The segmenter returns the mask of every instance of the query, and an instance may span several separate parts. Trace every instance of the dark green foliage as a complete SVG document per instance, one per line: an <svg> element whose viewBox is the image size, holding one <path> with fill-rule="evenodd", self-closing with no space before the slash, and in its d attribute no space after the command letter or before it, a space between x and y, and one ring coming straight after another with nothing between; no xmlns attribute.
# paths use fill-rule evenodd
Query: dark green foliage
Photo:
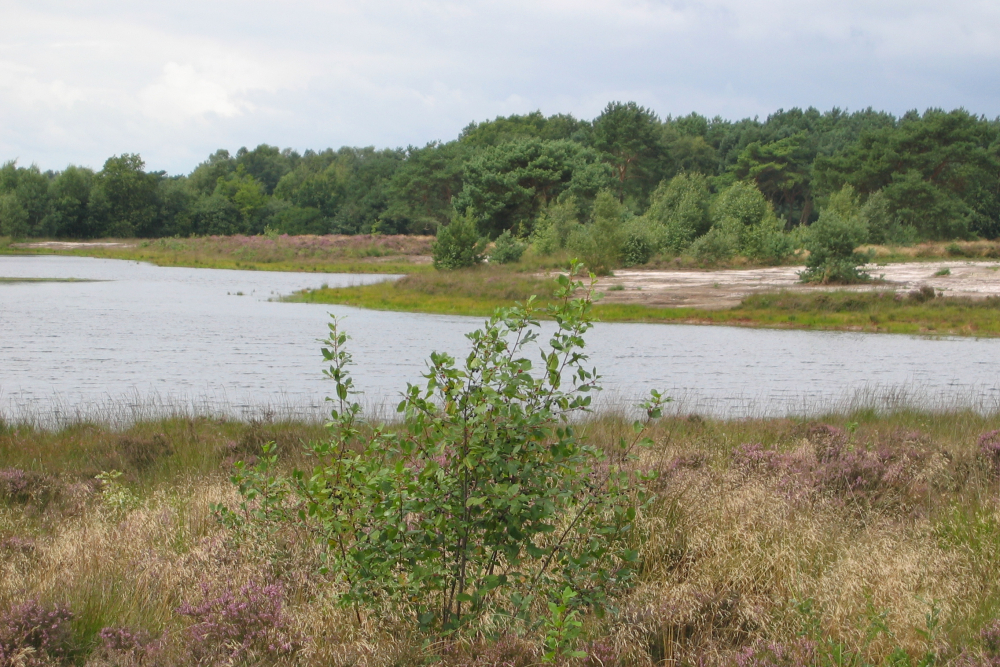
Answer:
<svg viewBox="0 0 1000 667"><path fill-rule="evenodd" d="M628 195L642 202L663 176L663 164L665 155L660 121L654 112L638 105L634 102L613 102L608 104L602 113L594 122L590 141L594 147L604 155L606 161L612 166L617 183L616 188L619 201L623 203Z"/></svg>
<svg viewBox="0 0 1000 667"><path fill-rule="evenodd" d="M469 124L457 139L403 149L345 148L299 152L268 145L215 152L185 178L147 172L139 155L125 154L109 159L100 172L71 166L59 174L9 162L0 169L0 234L9 237L159 236L243 233L260 235L266 229L288 234L434 233L458 211L473 207L480 217L480 233L495 240L505 229L522 238L541 239L533 228L548 208L572 195L580 221L589 219L598 193L610 189L632 216L645 221L652 252L684 253L718 221L708 216L709 202L738 182L754 186L775 219L749 237L733 228L717 232L695 249L702 255L724 256L726 246L756 262L782 261L788 246L776 232L813 224L827 199L847 184L853 187L875 243L903 244L921 240L1000 236L1000 121L975 116L963 110L911 112L900 118L870 109L857 112L782 109L764 119L729 120L692 115L662 118L634 102L612 102L591 122L536 112Z"/></svg>
<svg viewBox="0 0 1000 667"><path fill-rule="evenodd" d="M456 208L462 211L472 206L480 217L481 232L494 238L508 228L526 233L531 229L517 229L521 224L529 225L545 206L566 191L591 197L596 193L595 188L607 187L610 182L606 167L598 162L597 153L569 140L545 141L536 139L527 139L485 148L465 165L463 190L456 198Z"/></svg>
<svg viewBox="0 0 1000 667"><path fill-rule="evenodd" d="M98 235L112 237L157 236L157 190L158 174L149 174L144 171L145 164L138 154L123 154L107 159L103 169L96 176L95 191L92 195L95 202L100 202L100 212L95 217L100 221L98 225Z"/></svg>
<svg viewBox="0 0 1000 667"><path fill-rule="evenodd" d="M457 216L452 219L451 223L440 228L432 250L434 268L441 270L451 270L471 266L482 261L486 240L479 236L477 221L470 208L464 216Z"/></svg>

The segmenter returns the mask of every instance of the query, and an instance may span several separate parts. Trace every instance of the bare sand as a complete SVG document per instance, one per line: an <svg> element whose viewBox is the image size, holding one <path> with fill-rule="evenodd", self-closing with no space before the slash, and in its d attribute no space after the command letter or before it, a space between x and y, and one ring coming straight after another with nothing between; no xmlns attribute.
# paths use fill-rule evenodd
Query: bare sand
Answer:
<svg viewBox="0 0 1000 667"><path fill-rule="evenodd" d="M837 290L907 292L929 285L946 296L960 296L978 298L1000 295L1000 261L959 261L910 262L868 266L869 274L882 280L872 283L849 286L804 285L798 282L802 266L715 270L680 270L668 271L623 269L615 271L615 276L600 278L596 289L605 294L601 302L670 307L685 307L718 309L736 306L746 297L756 293L783 290L802 292ZM948 268L949 275L935 275Z"/></svg>

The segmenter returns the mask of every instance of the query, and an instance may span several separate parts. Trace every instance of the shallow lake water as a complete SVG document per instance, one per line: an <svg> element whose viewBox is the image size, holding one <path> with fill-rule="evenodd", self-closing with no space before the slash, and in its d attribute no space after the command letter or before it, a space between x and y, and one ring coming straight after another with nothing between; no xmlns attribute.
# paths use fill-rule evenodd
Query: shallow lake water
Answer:
<svg viewBox="0 0 1000 667"><path fill-rule="evenodd" d="M332 387L323 377L319 338L326 336L330 313L345 317L343 326L352 337L355 382L371 409L395 405L407 382L418 382L432 350L457 354L467 349L464 334L483 323L477 318L372 311L336 306L284 303L270 300L306 287L345 285L382 280L385 276L166 268L136 262L53 256L0 256L0 277L73 278L95 282L0 282L0 414L9 419L72 419L84 414L123 419L171 409L231 412L245 417L269 409L318 416ZM807 413L839 407L852 400L882 404L905 401L928 407L963 405L992 410L1000 399L1000 340L772 330L680 325L598 324L587 337L591 362L603 376L604 400L622 404L657 388L678 399L675 409L732 416Z"/></svg>

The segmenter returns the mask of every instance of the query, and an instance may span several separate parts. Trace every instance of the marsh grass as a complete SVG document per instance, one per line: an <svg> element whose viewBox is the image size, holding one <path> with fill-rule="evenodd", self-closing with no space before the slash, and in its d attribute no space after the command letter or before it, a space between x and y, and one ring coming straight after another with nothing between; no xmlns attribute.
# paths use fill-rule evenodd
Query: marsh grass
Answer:
<svg viewBox="0 0 1000 667"><path fill-rule="evenodd" d="M146 240L124 240L122 245L92 245L65 248L51 247L31 248L21 244L0 244L0 252L24 254L56 254L145 261L162 266L181 266L199 268L345 273L410 273L430 270L429 259L432 237L399 235L387 236L378 235L280 236L275 237L234 235Z"/></svg>
<svg viewBox="0 0 1000 667"><path fill-rule="evenodd" d="M640 556L641 576L612 615L584 618L581 667L620 665L838 664L831 655L853 656L849 664L915 664L931 651L939 664L991 657L988 636L982 634L1000 615L1000 434L1000 414L969 411L878 410L864 407L811 418L726 420L677 413L658 422L635 468L659 473L650 486L656 500L642 512L633 539ZM228 476L236 459L252 460L262 443L277 440L281 467L309 467L300 443L323 437L323 426L313 422L170 417L119 428L81 422L54 429L8 424L0 429L0 617L35 599L43 609L69 609L71 661L90 665L207 663L334 665L536 665L542 638L538 629L513 630L492 620L446 639L422 636L399 616L356 615L335 603L340 584L319 573L316 545L295 530L235 532L217 522L211 506L239 502ZM625 413L605 412L576 425L586 440L606 446L632 430ZM119 505L93 476L109 468L123 471L121 482L135 503ZM811 656L810 661L760 662L775 654Z"/></svg>

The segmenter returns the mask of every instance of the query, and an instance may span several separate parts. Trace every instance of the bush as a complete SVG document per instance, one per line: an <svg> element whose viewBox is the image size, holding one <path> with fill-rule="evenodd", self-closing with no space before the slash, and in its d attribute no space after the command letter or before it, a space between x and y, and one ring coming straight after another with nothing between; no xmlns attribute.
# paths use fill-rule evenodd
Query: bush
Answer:
<svg viewBox="0 0 1000 667"><path fill-rule="evenodd" d="M702 264L713 264L729 260L738 252L738 236L733 232L722 227L723 226L714 227L706 234L698 239L690 246L689 251L692 256Z"/></svg>
<svg viewBox="0 0 1000 667"><path fill-rule="evenodd" d="M582 226L574 230L569 239L568 245L582 260L587 269L598 275L606 275L621 264L624 240L621 228L624 211L622 206L610 192L604 191L599 193L595 201L592 222L588 225Z"/></svg>
<svg viewBox="0 0 1000 667"><path fill-rule="evenodd" d="M24 665L28 667L51 664L50 661L66 659L71 654L73 647L71 625L73 614L66 607L59 605L50 607L44 606L36 598L14 606L0 616L0 666Z"/></svg>
<svg viewBox="0 0 1000 667"><path fill-rule="evenodd" d="M515 238L513 236L509 230L505 230L494 242L494 246L489 255L489 260L491 263L502 264L514 263L519 262L527 246Z"/></svg>
<svg viewBox="0 0 1000 667"><path fill-rule="evenodd" d="M535 252L540 255L547 256L566 247L569 239L575 229L579 228L578 212L575 198L571 196L562 201L550 204L539 216L535 222L530 241Z"/></svg>
<svg viewBox="0 0 1000 667"><path fill-rule="evenodd" d="M657 249L657 241L654 237L654 231L650 229L650 224L645 217L631 218L624 227L622 234L623 239L621 264L626 267L647 264Z"/></svg>
<svg viewBox="0 0 1000 667"><path fill-rule="evenodd" d="M215 596L211 595L208 585L202 584L203 600L195 604L185 602L176 610L180 615L190 617L194 622L186 631L188 642L187 646L196 661L219 665L220 659L230 664L241 659L268 657L272 659L293 654L301 648L301 638L290 626L290 620L283 610L283 590L277 585L260 586L251 582L237 590L228 589Z"/></svg>
<svg viewBox="0 0 1000 667"><path fill-rule="evenodd" d="M880 189L869 196L866 202L860 208L859 213L869 228L869 243L887 245L911 245L917 241L917 230L911 226L904 225L891 213L888 200Z"/></svg>
<svg viewBox="0 0 1000 667"><path fill-rule="evenodd" d="M449 225L439 228L436 240L432 247L433 264L436 269L443 270L451 270L467 267L480 263L483 258L483 250L485 246L485 240L479 237L476 220L470 209L465 216L455 216Z"/></svg>
<svg viewBox="0 0 1000 667"><path fill-rule="evenodd" d="M870 276L858 268L871 261L872 253L863 254L856 252L856 248L867 241L868 231L864 221L858 216L846 217L834 210L827 209L821 212L818 221L811 226L806 241L806 248L810 253L807 262L807 269L800 274L802 282L809 282L849 284L870 280Z"/></svg>
<svg viewBox="0 0 1000 667"><path fill-rule="evenodd" d="M691 254L704 263L722 262L738 253L754 261L769 263L779 263L789 256L794 248L791 238L783 232L782 224L775 215L769 202L752 183L738 181L721 192L711 208L712 226L708 234L698 239L690 249Z"/></svg>
<svg viewBox="0 0 1000 667"><path fill-rule="evenodd" d="M405 612L421 626L445 630L459 627L488 611L527 620L541 603L571 593L575 606L609 607L613 595L631 584L636 553L626 546L641 495L622 466L642 442L643 423L636 424L635 437L609 446L610 456L579 439L570 417L588 409L599 377L584 367L583 336L590 327L590 291L582 300L570 297L581 285L562 275L556 304L546 311L557 323L538 373L523 353L537 354L538 321L530 302L523 308L499 309L483 328L468 335L472 348L460 365L448 354L432 353L426 386L409 386L398 409L406 418L399 432L362 428L360 404L349 401L354 386L348 372L347 337L334 322L323 353L336 386L330 440L310 447L319 463L310 474L295 472L290 480L275 477L274 458L266 455L258 466L235 477L245 501L238 512L222 511L229 522L253 515L263 520L304 522L324 549L324 565L341 578L346 588L342 601ZM649 420L659 417L662 400L656 392L644 406Z"/></svg>
<svg viewBox="0 0 1000 667"><path fill-rule="evenodd" d="M705 234L710 227L709 206L710 192L707 178L699 173L681 173L670 180L662 182L652 194L649 208L644 216L649 225L659 227L662 248L677 254L684 251L700 236Z"/></svg>

